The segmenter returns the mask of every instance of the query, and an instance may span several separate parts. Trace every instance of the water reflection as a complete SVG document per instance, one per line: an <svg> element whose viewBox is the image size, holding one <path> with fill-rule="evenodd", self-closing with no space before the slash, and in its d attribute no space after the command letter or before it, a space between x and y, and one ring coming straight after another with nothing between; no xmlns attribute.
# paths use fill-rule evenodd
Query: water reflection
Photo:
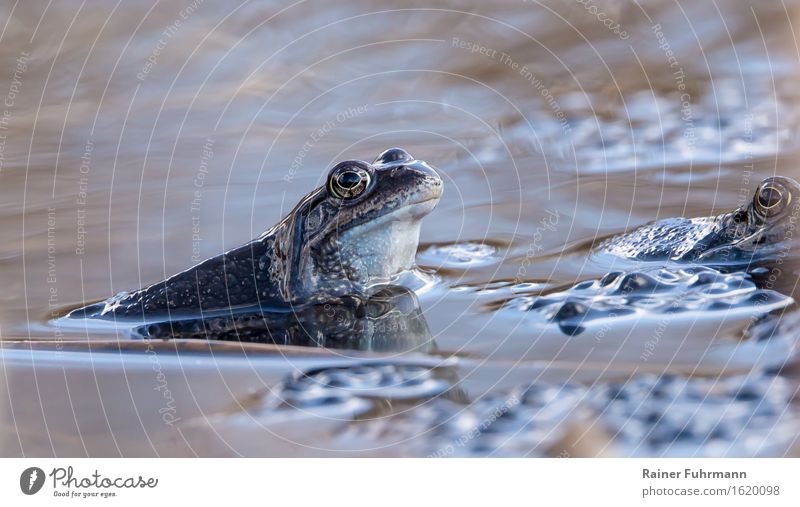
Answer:
<svg viewBox="0 0 800 507"><path fill-rule="evenodd" d="M421 311L416 295L405 287L389 285L379 287L366 296L355 295L333 298L324 302L280 310L255 308L241 308L197 318L184 318L159 322L149 322L134 329L134 335L145 338L194 338L236 341L385 352L432 352L435 347L426 321Z"/></svg>

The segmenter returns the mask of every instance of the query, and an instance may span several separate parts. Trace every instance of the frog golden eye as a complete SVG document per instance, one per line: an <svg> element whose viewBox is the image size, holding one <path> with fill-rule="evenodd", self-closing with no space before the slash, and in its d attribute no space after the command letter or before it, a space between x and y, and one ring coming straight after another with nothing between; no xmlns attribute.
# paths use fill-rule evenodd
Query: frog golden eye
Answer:
<svg viewBox="0 0 800 507"><path fill-rule="evenodd" d="M328 182L328 188L333 197L340 199L352 199L361 195L369 186L371 179L370 172L359 164L340 164L331 172Z"/></svg>
<svg viewBox="0 0 800 507"><path fill-rule="evenodd" d="M756 192L755 200L754 204L757 212L767 217L775 216L783 210L788 202L789 194L779 185L775 183L767 183Z"/></svg>

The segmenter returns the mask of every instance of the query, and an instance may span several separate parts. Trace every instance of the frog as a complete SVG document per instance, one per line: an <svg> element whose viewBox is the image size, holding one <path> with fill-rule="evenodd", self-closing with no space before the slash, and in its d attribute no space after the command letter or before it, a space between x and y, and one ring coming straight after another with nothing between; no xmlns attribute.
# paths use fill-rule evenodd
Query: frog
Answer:
<svg viewBox="0 0 800 507"><path fill-rule="evenodd" d="M443 180L434 168L400 148L391 148L382 152L370 163L360 160L348 160L337 163L328 172L324 183L303 197L283 219L250 242L208 259L165 279L135 290L122 292L102 301L77 308L68 313L67 318L146 321L211 315L244 309L282 309L323 302L328 299L346 294L363 294L375 286L388 283L398 275L414 267L422 220L436 207L443 193Z"/></svg>
<svg viewBox="0 0 800 507"><path fill-rule="evenodd" d="M714 216L691 218L669 218L649 223L627 233L616 235L603 241L592 251L596 254L602 253L629 260L663 263L667 261L708 265L736 265L743 266L762 261L774 261L787 256L792 246L800 236L795 237L794 231L800 212L800 184L794 179L784 176L773 176L763 180L756 189L751 200L731 211Z"/></svg>

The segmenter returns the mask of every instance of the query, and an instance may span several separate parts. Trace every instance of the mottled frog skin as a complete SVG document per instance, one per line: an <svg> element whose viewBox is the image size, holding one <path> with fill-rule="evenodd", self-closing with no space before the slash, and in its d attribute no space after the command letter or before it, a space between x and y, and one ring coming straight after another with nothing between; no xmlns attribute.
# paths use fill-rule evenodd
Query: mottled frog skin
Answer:
<svg viewBox="0 0 800 507"><path fill-rule="evenodd" d="M672 218L659 221L643 226L629 233L613 237L602 243L595 249L595 253L607 253L619 257L641 261L668 261L693 262L707 264L748 264L755 261L774 260L786 255L796 239L794 233L800 211L800 184L788 177L776 176L762 181L750 202L731 212L712 217L692 218Z"/></svg>
<svg viewBox="0 0 800 507"><path fill-rule="evenodd" d="M323 300L337 295L363 292L371 286L388 281L394 275L413 266L418 242L421 219L433 209L442 195L443 181L431 167L399 148L392 148L379 155L372 164L357 160L341 162L330 170L325 184L306 195L282 221L251 242L208 260L164 280L138 290L121 293L105 301L74 310L69 317L143 320L152 318L167 319L189 315L207 315L238 308L282 307Z"/></svg>

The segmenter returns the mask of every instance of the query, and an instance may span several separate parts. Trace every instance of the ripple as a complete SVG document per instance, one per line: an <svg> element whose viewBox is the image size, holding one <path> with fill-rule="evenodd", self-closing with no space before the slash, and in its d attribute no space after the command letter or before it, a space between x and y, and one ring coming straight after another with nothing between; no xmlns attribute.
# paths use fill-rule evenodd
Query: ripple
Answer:
<svg viewBox="0 0 800 507"><path fill-rule="evenodd" d="M455 292L469 292L482 295L501 296L511 296L521 294L539 293L552 286L544 282L522 282L518 283L514 280L497 280L490 282L466 283L454 285L450 289Z"/></svg>

